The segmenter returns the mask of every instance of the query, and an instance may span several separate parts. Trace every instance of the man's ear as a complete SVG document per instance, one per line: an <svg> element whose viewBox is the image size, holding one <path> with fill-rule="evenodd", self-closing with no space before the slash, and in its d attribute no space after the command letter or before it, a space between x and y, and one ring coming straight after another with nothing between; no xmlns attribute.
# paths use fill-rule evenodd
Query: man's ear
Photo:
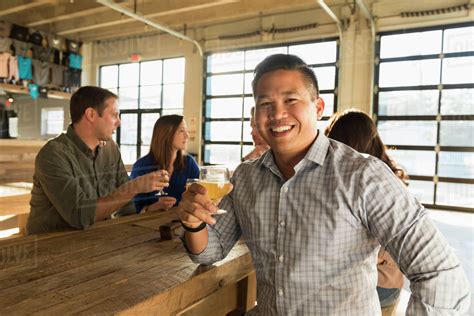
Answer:
<svg viewBox="0 0 474 316"><path fill-rule="evenodd" d="M95 120L98 115L98 113L92 107L87 107L84 113L84 116L87 121L92 122Z"/></svg>
<svg viewBox="0 0 474 316"><path fill-rule="evenodd" d="M316 108L317 114L317 119L320 120L323 114L325 106L324 100L320 97L318 97L315 101Z"/></svg>

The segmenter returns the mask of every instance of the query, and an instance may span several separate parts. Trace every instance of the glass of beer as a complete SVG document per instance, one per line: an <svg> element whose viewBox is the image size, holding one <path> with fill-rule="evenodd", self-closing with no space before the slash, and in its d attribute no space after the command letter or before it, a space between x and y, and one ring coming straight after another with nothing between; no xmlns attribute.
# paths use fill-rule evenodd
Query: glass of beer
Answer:
<svg viewBox="0 0 474 316"><path fill-rule="evenodd" d="M200 168L200 173L199 184L203 186L207 189L207 195L213 203L216 203L223 197L228 193L231 185L230 183L229 172L226 167L218 166L205 166ZM221 209L216 214L223 214L227 212Z"/></svg>

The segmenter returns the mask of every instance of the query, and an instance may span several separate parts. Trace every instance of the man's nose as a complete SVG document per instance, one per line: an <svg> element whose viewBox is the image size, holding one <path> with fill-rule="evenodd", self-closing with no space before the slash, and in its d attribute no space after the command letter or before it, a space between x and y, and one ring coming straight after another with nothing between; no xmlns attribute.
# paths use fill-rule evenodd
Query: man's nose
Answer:
<svg viewBox="0 0 474 316"><path fill-rule="evenodd" d="M272 107L271 116L274 119L278 119L285 118L287 115L287 111L286 107L283 102L275 102Z"/></svg>

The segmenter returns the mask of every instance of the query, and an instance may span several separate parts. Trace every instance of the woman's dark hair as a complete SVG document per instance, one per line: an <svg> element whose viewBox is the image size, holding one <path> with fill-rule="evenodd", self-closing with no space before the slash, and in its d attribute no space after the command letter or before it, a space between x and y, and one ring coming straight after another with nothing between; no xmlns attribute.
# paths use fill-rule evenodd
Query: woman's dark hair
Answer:
<svg viewBox="0 0 474 316"><path fill-rule="evenodd" d="M179 126L183 121L183 116L179 115L166 115L159 118L156 122L154 126L150 150L159 169L167 169L172 159L172 147L175 134ZM176 159L174 163L174 169L177 171L183 170L185 166L184 152L180 149L177 153Z"/></svg>
<svg viewBox="0 0 474 316"><path fill-rule="evenodd" d="M398 177L406 184L408 184L408 177L404 170L398 167L395 162L388 156L386 147L379 136L376 126L372 119L366 114L358 110L352 109L343 112L335 113L329 120L329 125L325 128L325 133L328 137L341 142L362 153L366 153L382 160L394 173Z"/></svg>

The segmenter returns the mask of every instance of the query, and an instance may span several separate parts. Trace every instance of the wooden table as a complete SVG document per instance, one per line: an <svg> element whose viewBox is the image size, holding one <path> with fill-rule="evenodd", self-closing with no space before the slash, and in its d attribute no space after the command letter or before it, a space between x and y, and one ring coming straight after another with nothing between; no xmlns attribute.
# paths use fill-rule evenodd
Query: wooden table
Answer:
<svg viewBox="0 0 474 316"><path fill-rule="evenodd" d="M179 239L160 241L159 226L174 219L174 212L169 212L135 215L97 223L90 230L60 232L0 241L0 315L37 313L48 315L58 315L74 313L93 314L216 315L241 314L254 306L256 295L255 275L249 251L244 244L236 245L227 258L211 266L206 267L193 263L188 257Z"/></svg>

